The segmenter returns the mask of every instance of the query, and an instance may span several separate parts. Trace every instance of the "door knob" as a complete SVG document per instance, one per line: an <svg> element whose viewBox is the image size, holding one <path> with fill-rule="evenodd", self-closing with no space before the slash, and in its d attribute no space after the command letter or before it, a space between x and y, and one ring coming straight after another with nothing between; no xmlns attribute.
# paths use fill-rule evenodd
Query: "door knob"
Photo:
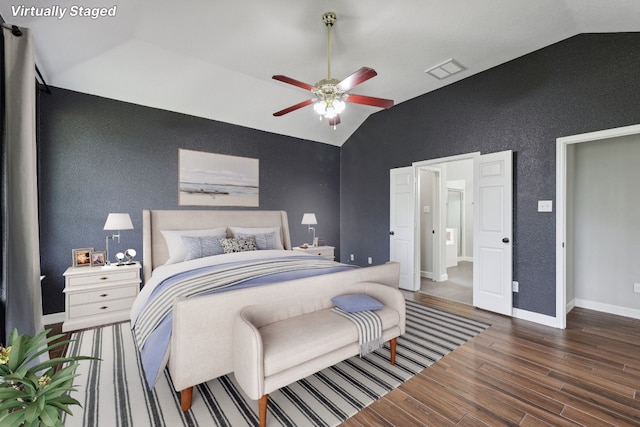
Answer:
<svg viewBox="0 0 640 427"><path fill-rule="evenodd" d="M395 234L394 231L390 231L389 234L393 236Z"/></svg>
<svg viewBox="0 0 640 427"><path fill-rule="evenodd" d="M505 243L509 243L510 239L509 241L509 238L506 237L502 239L502 242Z"/></svg>

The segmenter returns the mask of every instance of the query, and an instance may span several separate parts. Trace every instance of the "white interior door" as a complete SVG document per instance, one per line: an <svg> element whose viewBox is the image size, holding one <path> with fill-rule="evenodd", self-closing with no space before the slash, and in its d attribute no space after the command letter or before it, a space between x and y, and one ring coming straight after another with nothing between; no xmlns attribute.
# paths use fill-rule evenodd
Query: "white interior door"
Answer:
<svg viewBox="0 0 640 427"><path fill-rule="evenodd" d="M419 289L419 284L415 272L416 261L415 240L415 167L410 167L390 169L390 227L389 231L390 243L390 260L400 262L400 288L413 291Z"/></svg>
<svg viewBox="0 0 640 427"><path fill-rule="evenodd" d="M473 304L479 308L511 316L512 312L512 151L505 151L485 155L477 156L474 163L474 193L476 202L474 208L474 254L473 277Z"/></svg>

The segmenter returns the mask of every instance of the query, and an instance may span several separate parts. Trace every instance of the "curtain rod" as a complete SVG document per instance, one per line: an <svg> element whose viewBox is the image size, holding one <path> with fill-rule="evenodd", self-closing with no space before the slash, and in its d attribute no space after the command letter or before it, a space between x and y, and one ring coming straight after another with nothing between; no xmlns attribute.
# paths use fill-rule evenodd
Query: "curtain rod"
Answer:
<svg viewBox="0 0 640 427"><path fill-rule="evenodd" d="M22 32L18 26L14 25L9 26L0 14L0 23L4 28L11 29L12 34L17 37L22 36ZM43 77L37 65L34 60L35 70L39 78L41 83L44 87L44 91L48 94L52 93L46 82ZM37 78L36 81L37 83Z"/></svg>

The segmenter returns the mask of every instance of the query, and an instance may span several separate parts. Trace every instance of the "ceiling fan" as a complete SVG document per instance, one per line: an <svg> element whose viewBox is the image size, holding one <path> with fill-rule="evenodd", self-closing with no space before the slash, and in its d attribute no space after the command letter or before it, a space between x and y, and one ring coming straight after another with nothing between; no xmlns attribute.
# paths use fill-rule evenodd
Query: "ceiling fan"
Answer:
<svg viewBox="0 0 640 427"><path fill-rule="evenodd" d="M388 109L395 105L393 100L347 93L353 88L377 75L375 69L363 67L341 81L331 77L331 30L337 19L335 12L328 12L323 15L322 19L327 28L328 77L319 81L314 86L283 75L274 75L273 79L299 87L313 93L316 97L304 101L274 113L274 116L279 117L308 105L314 104L314 109L319 115L321 120L325 117L329 124L335 128L340 122L340 114L345 108L345 102L360 104Z"/></svg>

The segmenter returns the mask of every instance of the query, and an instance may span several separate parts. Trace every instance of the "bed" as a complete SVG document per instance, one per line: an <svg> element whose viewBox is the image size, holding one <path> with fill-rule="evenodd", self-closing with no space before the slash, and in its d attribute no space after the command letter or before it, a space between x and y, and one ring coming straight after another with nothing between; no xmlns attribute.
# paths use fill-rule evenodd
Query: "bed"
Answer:
<svg viewBox="0 0 640 427"><path fill-rule="evenodd" d="M156 334L159 340L166 340L166 351L161 355L156 351L151 352L157 360L161 357L159 369L168 368L176 391L181 391L182 409L190 408L193 386L233 372L232 335L234 321L240 309L249 304L289 301L296 302L310 312L318 308L319 298L314 297L313 289L329 281L347 284L365 281L373 281L394 287L398 287L399 265L395 263L359 268L292 251L287 213L283 211L177 210L144 210L143 215L143 275L145 285L132 309L132 325L135 334L142 328L140 319L147 314L148 298L180 274L196 274L194 281L204 284L205 271L214 270L217 276L222 268L225 275L238 274L235 269L236 256L243 261L255 257L259 266L293 262L302 273L301 278L288 271L271 274L261 274L256 285L243 284L223 291L216 290L199 291L190 297L165 291L165 299L170 298L170 314L165 316L170 324L164 326L165 332ZM262 250L212 256L164 265L176 255L173 246L169 247L167 241L175 241L175 235L189 235L193 230L226 228L228 237L242 237L252 230L276 230L276 240L281 246ZM319 272L308 273L302 268L311 263ZM155 374L149 375L145 365L145 373L151 386Z"/></svg>

